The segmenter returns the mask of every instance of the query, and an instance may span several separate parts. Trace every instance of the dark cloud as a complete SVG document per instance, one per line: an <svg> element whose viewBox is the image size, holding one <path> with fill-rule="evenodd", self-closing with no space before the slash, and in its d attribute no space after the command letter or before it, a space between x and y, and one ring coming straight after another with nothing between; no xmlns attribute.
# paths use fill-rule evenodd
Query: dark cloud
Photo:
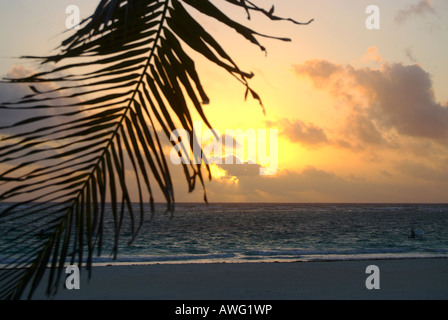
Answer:
<svg viewBox="0 0 448 320"><path fill-rule="evenodd" d="M433 14L435 14L435 11L432 5L433 0L422 0L417 3L413 5L411 5L406 8L401 10L396 14L395 18L395 22L398 24L402 24L412 16L418 15L424 15L428 13Z"/></svg>
<svg viewBox="0 0 448 320"><path fill-rule="evenodd" d="M413 52L413 49L410 47L409 47L405 49L405 53L406 57L410 58L409 59L412 63L416 63L417 61Z"/></svg>
<svg viewBox="0 0 448 320"><path fill-rule="evenodd" d="M446 193L441 187L442 181L430 181L423 184L414 184L396 179L390 179L395 176L388 172L382 171L377 172L383 177L384 181L375 181L366 178L352 176L342 177L330 171L324 170L311 166L305 168L301 171L284 170L273 176L248 175L239 177L237 184L215 179L206 185L210 202L216 201L267 202L389 202L444 202L447 198Z"/></svg>
<svg viewBox="0 0 448 320"><path fill-rule="evenodd" d="M437 167L431 166L425 163L408 160L404 160L397 164L396 169L399 172L407 176L426 181L432 181L446 183L448 180L448 161L445 161L445 166Z"/></svg>
<svg viewBox="0 0 448 320"><path fill-rule="evenodd" d="M334 181L338 180L337 176L334 173L322 170L316 169L316 168L312 166L308 166L303 170L301 174L303 178L311 179L317 181L325 181L327 182Z"/></svg>
<svg viewBox="0 0 448 320"><path fill-rule="evenodd" d="M69 127L60 126L74 119L69 117L57 117L57 115L68 112L67 108L57 108L60 102L61 93L56 90L57 86L51 82L33 84L34 92L27 83L0 83L0 105L5 108L0 109L0 137L3 149L1 153L2 159L0 166L0 171L4 173L20 164L30 162L25 166L20 166L12 172L8 173L9 178L19 177L36 169L45 169L58 164L68 158L52 158L64 152L59 147L63 146L69 142L71 130L61 130ZM7 73L6 78L13 79L26 77L32 75L34 71L21 65L16 65ZM28 99L35 91L43 93L33 98L37 99L56 98L40 102L22 103L23 98ZM13 126L21 121L36 117L44 117L38 121L25 123L21 125ZM63 100L68 104L81 102L77 97ZM38 104L49 106L51 108L25 109ZM16 148L17 145L28 146L24 149ZM74 166L83 160L75 160ZM69 111L75 111L77 107L72 107ZM78 146L73 144L72 149ZM52 176L59 174L53 173ZM48 129L58 127L57 129Z"/></svg>
<svg viewBox="0 0 448 320"><path fill-rule="evenodd" d="M448 136L448 112L447 105L436 102L430 75L418 65L407 65L397 64L383 65L382 70L378 71L365 69L361 70L356 70L354 73L357 82L367 90L370 97L370 104L369 108L370 116L386 128L395 128L399 133L410 136L445 140Z"/></svg>
<svg viewBox="0 0 448 320"><path fill-rule="evenodd" d="M218 164L218 166L225 170L228 175L237 177L250 176L255 176L260 175L260 169L262 166L256 163L249 162L245 162L238 158L234 155L229 155L222 159L221 164ZM226 164L226 159L228 160Z"/></svg>
<svg viewBox="0 0 448 320"><path fill-rule="evenodd" d="M43 116L52 116L57 115L67 110L63 108L42 108L40 109L1 109L0 125L2 134L9 134L22 132L24 127L8 128L9 127L23 120L34 117ZM23 83L0 83L0 104L9 107L21 107L26 105L16 104L13 105L7 104L19 102L24 98L34 93L29 84ZM43 93L33 98L40 99L52 98L41 103L50 106L57 106L61 104L57 99L62 97L61 93L56 90L57 86L51 82L34 83L32 87L39 92ZM19 65L14 65L5 78L12 79L23 78L33 74L35 70ZM26 130L31 131L41 127L41 122L27 124ZM60 120L55 117L50 119L45 120L47 126L59 124ZM69 104L79 103L81 99L75 98L64 99L64 103ZM25 106L35 105L37 103L32 103Z"/></svg>
<svg viewBox="0 0 448 320"><path fill-rule="evenodd" d="M379 131L374 122L365 115L361 113L356 113L349 116L347 120L346 128L348 136L353 136L357 137L364 143L378 145L384 143L384 139L381 132Z"/></svg>
<svg viewBox="0 0 448 320"><path fill-rule="evenodd" d="M7 102L13 102L27 95L32 93L31 89L27 85L21 84L16 84L0 83L0 104ZM22 111L2 109L1 112L0 123L0 127L4 127L9 126L23 119L27 112ZM8 73L6 76L8 78L16 78L25 77L30 75L34 72L30 69L27 69L22 66L14 66ZM5 128L2 133L6 132Z"/></svg>
<svg viewBox="0 0 448 320"><path fill-rule="evenodd" d="M273 176L249 175L242 175L238 177L238 185L233 185L227 184L216 181L209 186L213 190L220 190L221 187L225 193L236 196L244 197L245 201L255 201L256 197L260 202L260 196L265 196L266 201L277 201L279 200L291 202L299 202L305 200L305 196L308 192L319 194L328 199L334 191L340 189L341 185L347 183L342 179L337 177L334 173L318 169L310 166L299 172L288 170L284 170Z"/></svg>
<svg viewBox="0 0 448 320"><path fill-rule="evenodd" d="M391 145L396 146L396 142L390 139L396 133L400 135L418 138L431 139L446 145L448 141L448 112L447 103L443 104L436 101L431 76L419 65L404 65L400 63L388 64L383 64L381 69L363 68L356 68L350 65L344 66L334 64L333 68L329 67L330 62L326 61L320 62L314 60L306 62L295 69L299 75L308 77L316 87L327 91L338 99L344 98L345 104L351 111L348 116L343 131L346 135L339 140L350 140L352 146L354 136L361 144L381 145ZM329 74L329 78L323 81L320 74ZM327 70L339 70L336 72L328 73ZM319 68L324 69L320 73Z"/></svg>

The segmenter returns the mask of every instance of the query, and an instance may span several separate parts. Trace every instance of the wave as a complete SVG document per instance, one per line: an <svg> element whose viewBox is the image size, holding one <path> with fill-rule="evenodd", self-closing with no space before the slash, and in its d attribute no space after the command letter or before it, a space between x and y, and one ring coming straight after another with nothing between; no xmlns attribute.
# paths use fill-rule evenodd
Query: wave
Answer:
<svg viewBox="0 0 448 320"><path fill-rule="evenodd" d="M305 249L254 250L250 250L239 252L211 253L207 254L157 255L122 256L115 260L108 258L96 258L93 263L166 263L221 262L245 262L256 261L261 262L265 261L268 262L276 260L287 261L308 261L331 260L357 260L380 259L403 258L437 258L444 257L448 258L448 250L444 249L417 251L411 250L409 248L379 248L375 249L337 249L327 250Z"/></svg>
<svg viewBox="0 0 448 320"><path fill-rule="evenodd" d="M115 259L104 257L98 257L93 259L93 263L106 263L110 262L113 263L136 262L161 262L192 261L197 260L199 261L221 259L227 259L235 257L235 254L231 253L224 253L222 254L208 254L186 255L175 255L153 256L142 255L128 256L121 256L114 260Z"/></svg>
<svg viewBox="0 0 448 320"><path fill-rule="evenodd" d="M448 258L448 250L435 250L432 252L413 252L397 249L390 249L386 250L333 250L329 251L309 250L289 250L267 251L248 251L244 253L224 253L206 254L184 255L161 255L157 256L141 255L136 255L120 256L116 259L109 257L95 257L92 262L94 266L115 265L152 264L199 263L221 263L225 262L230 263L257 262L300 262L323 261L371 260L388 259L399 259L438 258ZM11 259L4 259L0 265L0 269L13 262ZM14 265L20 261L15 260ZM14 267L10 264L8 268Z"/></svg>
<svg viewBox="0 0 448 320"><path fill-rule="evenodd" d="M269 251L260 250L250 251L246 251L245 254L249 256L271 256L288 255L297 256L310 255L314 255L321 254L319 255L338 254L354 254L352 255L361 254L365 254L388 253L404 253L409 251L409 248L377 248L373 249L335 249L327 250L305 249L285 249Z"/></svg>
<svg viewBox="0 0 448 320"><path fill-rule="evenodd" d="M218 254L196 255L166 256L136 256L122 257L116 260L108 259L98 259L94 260L94 264L98 265L111 264L143 264L166 263L221 263L266 262L297 262L320 261L368 260L391 259L403 259L407 258L411 259L426 258L448 258L448 252L420 252L392 251L388 252L374 251L366 251L364 253L352 251L342 252L333 252L309 251L305 254L295 251L290 252L286 251L256 252L251 252L250 254L230 253Z"/></svg>

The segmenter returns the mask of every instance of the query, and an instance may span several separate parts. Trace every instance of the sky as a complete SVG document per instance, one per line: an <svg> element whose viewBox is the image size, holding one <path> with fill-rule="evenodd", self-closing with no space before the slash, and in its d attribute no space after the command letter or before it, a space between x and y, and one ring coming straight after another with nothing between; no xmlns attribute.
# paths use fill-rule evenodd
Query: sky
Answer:
<svg viewBox="0 0 448 320"><path fill-rule="evenodd" d="M245 88L226 72L200 57L195 56L200 77L211 102L203 108L213 127L223 133L227 130L278 130L278 168L273 175L260 175L253 164L212 165L213 179L205 184L209 202L448 202L448 62L447 22L448 2L441 0L347 0L343 1L267 0L254 2L269 10L275 3L275 14L304 22L314 19L308 26L299 26L286 21L269 21L265 16L252 14L249 22L245 10L236 10L218 0L214 0L229 16L263 34L291 38L291 43L259 37L267 53L217 22L192 12L229 53L241 69L256 74L249 84L261 97L266 114L255 99L244 99ZM81 17L87 17L95 8L96 2L89 0L18 0L12 1L0 0L0 76L35 68L33 63L15 58L24 55L41 55L50 53L64 37L67 5L79 5ZM202 201L203 191L200 187L189 195L181 168L173 166L172 170L177 202ZM371 14L365 9L373 3L379 10L379 29L369 29L365 25ZM2 99L14 96L15 92L0 87ZM252 163L260 163L259 159L246 159Z"/></svg>

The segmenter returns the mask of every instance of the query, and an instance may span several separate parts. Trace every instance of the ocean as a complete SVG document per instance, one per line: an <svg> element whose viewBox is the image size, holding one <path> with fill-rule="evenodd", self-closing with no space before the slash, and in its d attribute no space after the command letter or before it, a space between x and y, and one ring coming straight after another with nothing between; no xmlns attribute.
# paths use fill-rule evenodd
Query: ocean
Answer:
<svg viewBox="0 0 448 320"><path fill-rule="evenodd" d="M177 204L174 214L165 213L165 204L157 204L155 216L150 220L149 207L144 210L148 212L147 218L133 244L127 245L131 235L125 222L121 235L118 256L114 261L111 253L113 245L113 224L111 220L106 221L102 256L94 258L93 263L97 265L120 264L189 263L240 262L276 262L381 259L448 257L448 204L442 204L262 204L225 203L219 204L187 203ZM6 228L11 228L11 222L0 224L0 243L3 248L20 228L13 228L12 232L5 233ZM3 250L0 254L0 261L5 264L15 256ZM410 236L412 230L416 232L415 238Z"/></svg>

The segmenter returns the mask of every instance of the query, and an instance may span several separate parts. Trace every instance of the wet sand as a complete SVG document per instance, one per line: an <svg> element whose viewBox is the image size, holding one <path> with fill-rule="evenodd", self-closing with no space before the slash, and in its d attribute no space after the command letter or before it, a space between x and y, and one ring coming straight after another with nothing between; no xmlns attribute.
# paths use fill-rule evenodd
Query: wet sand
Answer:
<svg viewBox="0 0 448 320"><path fill-rule="evenodd" d="M448 299L448 259L416 259L309 262L274 263L220 263L198 264L169 264L108 266L94 267L92 277L88 283L85 271L81 275L80 290L68 290L62 287L53 299L58 300L210 300L362 300L377 299L381 300ZM366 279L371 275L366 273L366 268L370 265L376 265L379 269L379 289L366 289ZM33 299L46 299L43 284L36 292Z"/></svg>

